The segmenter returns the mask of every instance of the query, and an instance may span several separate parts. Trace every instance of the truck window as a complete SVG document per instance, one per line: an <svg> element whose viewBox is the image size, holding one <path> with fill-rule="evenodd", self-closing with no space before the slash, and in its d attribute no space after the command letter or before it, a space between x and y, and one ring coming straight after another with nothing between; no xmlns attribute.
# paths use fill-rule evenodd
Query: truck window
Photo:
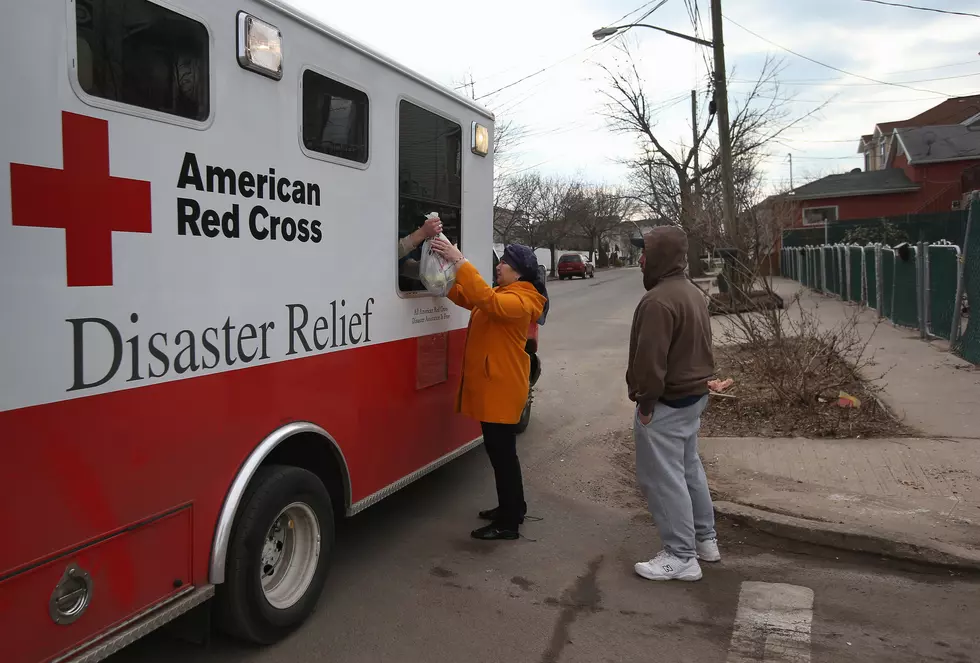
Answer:
<svg viewBox="0 0 980 663"><path fill-rule="evenodd" d="M368 136L369 102L365 93L310 70L305 70L303 74L302 122L303 142L307 150L360 163L368 162Z"/></svg>
<svg viewBox="0 0 980 663"><path fill-rule="evenodd" d="M209 34L203 24L147 0L77 0L76 11L77 58L78 83L87 94L100 98L197 121L205 121L210 113L209 76Z"/></svg>
<svg viewBox="0 0 980 663"><path fill-rule="evenodd" d="M451 242L461 245L462 151L462 129L459 124L402 99L399 110L399 162L398 239L407 236L420 226L429 212L438 212L443 223L444 233ZM406 269L400 269L399 288L407 292L425 290L420 281L405 275ZM421 256L417 248L405 261L416 260Z"/></svg>

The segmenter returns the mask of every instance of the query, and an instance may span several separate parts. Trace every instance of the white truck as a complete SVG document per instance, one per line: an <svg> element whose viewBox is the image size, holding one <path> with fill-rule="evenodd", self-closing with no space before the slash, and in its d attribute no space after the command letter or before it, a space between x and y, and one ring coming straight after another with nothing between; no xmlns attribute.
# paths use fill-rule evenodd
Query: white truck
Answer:
<svg viewBox="0 0 980 663"><path fill-rule="evenodd" d="M492 114L277 0L4 0L0 43L2 106L0 201L0 515L0 658L6 663L100 660L133 640L203 603L230 633L262 644L281 639L309 616L324 584L337 518L355 514L480 443L478 424L453 413L469 314L431 296L400 270L397 243L438 211L448 234L487 276L492 265Z"/></svg>

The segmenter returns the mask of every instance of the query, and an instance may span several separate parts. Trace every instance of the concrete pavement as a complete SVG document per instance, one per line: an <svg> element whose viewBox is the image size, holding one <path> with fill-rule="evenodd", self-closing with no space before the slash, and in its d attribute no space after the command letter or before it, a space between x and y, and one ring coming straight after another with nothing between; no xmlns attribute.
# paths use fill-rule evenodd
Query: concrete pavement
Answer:
<svg viewBox="0 0 980 663"><path fill-rule="evenodd" d="M633 307L642 290L636 270L624 270L587 280L552 284L553 310L540 338L545 367L530 428L519 442L531 514L522 542L478 543L467 538L478 510L492 505L492 476L482 449L452 463L341 525L330 578L316 614L303 628L275 647L253 648L219 637L207 649L185 644L157 634L110 659L110 663L186 663L441 662L590 663L610 662L717 663L729 662L733 644L748 652L748 661L834 663L853 660L881 663L973 660L980 645L974 622L980 606L980 575L890 562L770 537L724 519L719 522L723 562L706 567L701 583L656 584L635 577L631 565L659 550L656 534L635 487L628 430L632 410L623 393L626 341ZM764 626L786 623L786 603L804 598L794 609L793 650L794 658L779 657L772 652L788 632ZM754 614L752 598L769 597L769 606Z"/></svg>
<svg viewBox="0 0 980 663"><path fill-rule="evenodd" d="M881 377L881 401L922 434L922 438L837 440L777 439L750 438L702 440L702 451L713 487L721 501L720 509L767 526L767 530L812 541L899 557L980 568L980 409L980 373L971 365L918 338L917 331L894 327L871 312L801 288L791 281L776 280L776 289L789 303L799 291L800 306L817 314L824 325L835 326L853 318L875 362L867 378Z"/></svg>

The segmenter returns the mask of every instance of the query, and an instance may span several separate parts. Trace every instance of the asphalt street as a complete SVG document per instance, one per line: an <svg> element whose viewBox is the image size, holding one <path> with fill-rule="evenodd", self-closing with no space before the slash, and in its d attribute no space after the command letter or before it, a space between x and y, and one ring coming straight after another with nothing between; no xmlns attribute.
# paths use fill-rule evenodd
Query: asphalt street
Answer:
<svg viewBox="0 0 980 663"><path fill-rule="evenodd" d="M482 449L457 460L342 525L330 578L316 613L304 627L276 646L256 649L216 635L207 647L184 643L162 633L150 636L110 659L111 663L171 662L338 663L471 663L724 662L763 661L778 663L980 661L980 576L904 564L788 542L719 522L722 563L704 566L704 578L698 583L653 583L634 576L632 563L650 558L659 550L655 531L633 484L627 431L633 415L624 388L626 346L633 308L643 290L638 269L598 272L594 280L549 283L552 311L540 339L544 367L530 428L519 440L531 517L521 541L489 543L469 539L479 509L494 506L490 468Z"/></svg>

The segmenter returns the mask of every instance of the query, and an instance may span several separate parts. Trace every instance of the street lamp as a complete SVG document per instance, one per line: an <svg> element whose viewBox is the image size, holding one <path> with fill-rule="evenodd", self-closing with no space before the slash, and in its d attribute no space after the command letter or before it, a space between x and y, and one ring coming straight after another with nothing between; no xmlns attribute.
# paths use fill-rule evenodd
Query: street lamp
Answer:
<svg viewBox="0 0 980 663"><path fill-rule="evenodd" d="M656 26L640 23L618 26L605 27L595 30L592 34L596 40L603 40L616 34L621 30L633 27L641 27L656 30L687 41L713 48L714 61L715 99L717 114L720 148L723 191L724 226L730 241L737 241L732 149L730 131L722 21L721 0L711 0L712 42L679 33Z"/></svg>
<svg viewBox="0 0 980 663"><path fill-rule="evenodd" d="M692 42L707 47L714 47L712 42L680 33L656 26L645 24L638 23L619 26L604 27L593 31L592 35L595 40L600 41L616 34L621 30L623 30L634 27L642 27L663 32L672 36Z"/></svg>

